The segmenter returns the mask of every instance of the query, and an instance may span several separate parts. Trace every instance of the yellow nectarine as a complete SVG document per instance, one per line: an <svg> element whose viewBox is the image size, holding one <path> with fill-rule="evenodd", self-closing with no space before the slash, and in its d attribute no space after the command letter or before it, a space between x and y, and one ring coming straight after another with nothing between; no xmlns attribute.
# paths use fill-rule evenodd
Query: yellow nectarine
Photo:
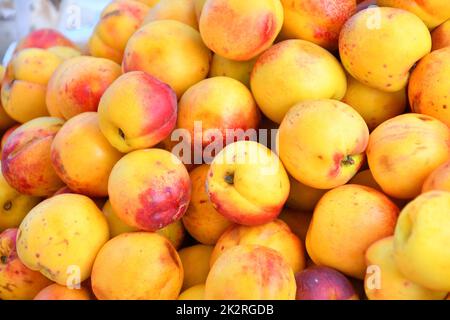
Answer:
<svg viewBox="0 0 450 320"><path fill-rule="evenodd" d="M279 0L207 0L203 7L199 22L200 33L205 44L214 52L226 58L233 60L244 61L252 59L271 46L281 29L283 22L283 9Z"/></svg>
<svg viewBox="0 0 450 320"><path fill-rule="evenodd" d="M92 300L89 291L85 288L81 287L80 289L73 288L73 289L68 288L68 287L57 284L53 284L43 289L35 296L33 300Z"/></svg>
<svg viewBox="0 0 450 320"><path fill-rule="evenodd" d="M394 245L394 238L391 236L377 241L370 246L366 253L366 262L368 267L368 271L375 270L374 272L367 272L365 279L365 292L369 299L374 300L443 300L446 296L447 292L441 292L428 289L409 280L407 275L402 275L395 264L393 251Z"/></svg>
<svg viewBox="0 0 450 320"><path fill-rule="evenodd" d="M190 87L208 76L211 53L207 47L203 43L198 31L187 25L175 20L158 20L150 23L135 32L128 42L125 51L122 65L124 72L135 71L144 71L172 87L179 98Z"/></svg>
<svg viewBox="0 0 450 320"><path fill-rule="evenodd" d="M433 117L443 122L450 127L450 94L448 88L448 75L450 72L450 46L442 49L434 51L422 59L412 73L409 83L408 92L410 104L413 112L425 114Z"/></svg>
<svg viewBox="0 0 450 320"><path fill-rule="evenodd" d="M318 203L314 212L308 231L306 241L306 247L309 255L316 264L330 267L356 278L363 280L366 268L364 254L368 247L377 240L393 234L399 210L391 200L379 191L368 187L357 185L345 185L327 192Z"/></svg>
<svg viewBox="0 0 450 320"><path fill-rule="evenodd" d="M195 8L194 0L172 0L168 1L158 1L148 12L144 19L143 24L144 25L150 22L158 20L175 20L187 24L193 28L198 30L198 24L196 15Z"/></svg>
<svg viewBox="0 0 450 320"><path fill-rule="evenodd" d="M206 182L206 186L209 198L217 211L233 222L246 225L256 225L269 222L278 216L289 195L289 180L283 165L276 154L261 144L253 141L238 141L227 146L215 157L211 165Z"/></svg>
<svg viewBox="0 0 450 320"><path fill-rule="evenodd" d="M182 219L184 225L189 234L200 243L208 245L214 245L227 228L232 225L232 222L220 214L214 207L210 200L206 191L205 185L210 166L205 164L193 169L190 173L190 177L192 185L192 196L187 210Z"/></svg>
<svg viewBox="0 0 450 320"><path fill-rule="evenodd" d="M402 89L396 92L386 92L369 86L355 79L349 75L347 89L346 93L342 101L354 108L364 119L370 130L372 130L385 121L401 114L405 111L407 100L406 90Z"/></svg>
<svg viewBox="0 0 450 320"><path fill-rule="evenodd" d="M35 196L48 196L52 195L64 185L55 171L51 163L51 145L54 137L64 123L62 119L51 117L41 117L30 121L22 125L13 131L7 140L2 151L2 163L1 161L3 175L7 182L20 193Z"/></svg>
<svg viewBox="0 0 450 320"><path fill-rule="evenodd" d="M450 130L445 124L427 115L415 114L405 114L386 121L375 129L370 136L367 152L369 167L376 181L387 195L401 199L411 199L420 194L425 179L439 166L450 159Z"/></svg>
<svg viewBox="0 0 450 320"><path fill-rule="evenodd" d="M450 239L450 192L444 191L430 191L421 195L407 205L400 214L394 236L394 254L396 265L402 274L410 280L427 288L433 290L450 292L450 270L448 267L450 264L450 253L448 249L448 239Z"/></svg>
<svg viewBox="0 0 450 320"><path fill-rule="evenodd" d="M295 299L296 289L295 277L291 267L282 257L278 252L266 247L251 245L238 245L226 251L216 262L212 267L206 281L205 288L205 298L213 300L291 300Z"/></svg>
<svg viewBox="0 0 450 320"><path fill-rule="evenodd" d="M356 8L356 0L329 0L325 1L307 0L281 0L284 11L284 23L281 32L281 37L285 39L303 39L317 44L331 50L337 49L338 45L339 32L345 22L354 12Z"/></svg>
<svg viewBox="0 0 450 320"><path fill-rule="evenodd" d="M17 252L20 259L27 267L33 270L40 271L43 275L61 285L76 285L89 278L94 261L100 249L109 238L108 225L104 216L100 210L92 200L85 196L76 194L61 194L45 200L32 209L21 223L17 237Z"/></svg>
<svg viewBox="0 0 450 320"><path fill-rule="evenodd" d="M41 274L26 267L20 260L17 254L16 247L16 241L18 229L8 229L0 233L0 300L30 300L42 289L51 283L51 281Z"/></svg>
<svg viewBox="0 0 450 320"><path fill-rule="evenodd" d="M20 193L8 184L4 177L0 171L0 232L6 229L11 228L17 228L20 224L23 219L27 214L34 206L40 202L40 198L26 195Z"/></svg>
<svg viewBox="0 0 450 320"><path fill-rule="evenodd" d="M185 290L199 284L204 284L208 275L210 268L210 263L211 255L213 251L214 247L205 245L199 245L196 245L184 248L178 252L181 261L183 266L184 274L183 286L182 289Z"/></svg>
<svg viewBox="0 0 450 320"><path fill-rule="evenodd" d="M205 285L203 284L199 284L183 291L178 298L178 300L204 300L205 292Z"/></svg>
<svg viewBox="0 0 450 320"><path fill-rule="evenodd" d="M63 182L72 190L76 193L84 194L93 197L103 197L108 195L108 182L109 176L113 167L123 155L113 147L109 143L100 130L99 123L99 118L97 112L84 112L72 118L64 124L55 137L52 143L51 150L52 163L56 172Z"/></svg>
<svg viewBox="0 0 450 320"><path fill-rule="evenodd" d="M368 142L369 134L368 128L362 117L352 108L346 104L335 100L317 100L298 103L289 110L279 128L279 151L280 157L287 170L294 179L310 187L321 189L330 189L345 184L354 176L361 166L365 157L364 153Z"/></svg>
<svg viewBox="0 0 450 320"><path fill-rule="evenodd" d="M228 250L238 245L255 245L267 247L278 252L291 267L295 274L305 268L305 254L302 241L294 234L291 231L287 224L281 220L277 220L261 225L251 227L236 225L229 228L219 239L215 246L211 256L210 265L213 266L217 259L221 256Z"/></svg>
<svg viewBox="0 0 450 320"><path fill-rule="evenodd" d="M265 115L274 122L281 123L285 115L293 105L302 101L320 99L334 99L339 100L344 97L347 85L345 74L341 65L331 53L317 45L303 40L286 40L275 45L266 51L257 59L251 75L251 89L257 103Z"/></svg>
<svg viewBox="0 0 450 320"><path fill-rule="evenodd" d="M117 0L112 2L102 11L100 19L96 26L94 31L89 40L88 46L90 54L95 57L107 58L118 63L122 62L124 50L129 39L140 26L150 7L137 1L125 0ZM152 0L155 4L156 0Z"/></svg>
<svg viewBox="0 0 450 320"><path fill-rule="evenodd" d="M61 64L54 72L48 83L46 97L46 102L49 113L53 116L69 119L80 113L97 111L100 98L113 81L121 75L121 69L119 65L114 62L107 59L83 56L70 59Z"/></svg>
<svg viewBox="0 0 450 320"><path fill-rule="evenodd" d="M126 155L116 163L109 178L108 188L111 205L119 218L129 225L146 231L156 231L180 219L188 207L191 191L191 186L188 172L179 159L169 152L161 149L147 149L132 152Z"/></svg>
<svg viewBox="0 0 450 320"><path fill-rule="evenodd" d="M405 10L385 7L370 7L353 15L344 25L341 32L339 42L340 57L344 66L350 74L362 83L383 91L394 92L402 90L407 84L410 70L414 64L431 51L431 36L425 24L415 15Z"/></svg>
<svg viewBox="0 0 450 320"><path fill-rule="evenodd" d="M93 291L96 297L101 300L147 300L176 299L182 286L183 278L183 268L179 257L176 251L167 239L155 233L145 232L135 232L122 234L107 242L98 253L93 267L91 279Z"/></svg>
<svg viewBox="0 0 450 320"><path fill-rule="evenodd" d="M177 99L174 92L169 86L144 72L138 71L127 73L118 78L106 91L102 97L98 109L100 125L100 129L111 144L121 152L129 152L138 149L153 147L167 137L174 128L176 124L177 114Z"/></svg>

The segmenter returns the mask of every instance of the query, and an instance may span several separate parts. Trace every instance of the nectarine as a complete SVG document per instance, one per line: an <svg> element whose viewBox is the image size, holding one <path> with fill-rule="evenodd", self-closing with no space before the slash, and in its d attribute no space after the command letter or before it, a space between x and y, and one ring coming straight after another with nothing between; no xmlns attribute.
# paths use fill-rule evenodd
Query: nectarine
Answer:
<svg viewBox="0 0 450 320"><path fill-rule="evenodd" d="M294 274L291 267L282 257L279 253L269 248L252 245L238 245L226 251L215 263L212 267L206 281L205 288L205 299L218 300L295 300L296 286Z"/></svg>
<svg viewBox="0 0 450 320"><path fill-rule="evenodd" d="M127 73L118 78L106 91L101 98L98 110L101 130L110 143L121 152L129 152L134 150L152 147L160 142L169 135L175 126L177 117L177 99L175 93L169 86L155 78L141 71Z"/></svg>
<svg viewBox="0 0 450 320"><path fill-rule="evenodd" d="M135 71L144 71L171 86L179 98L187 89L207 76L209 69L211 54L209 50L204 44L197 30L181 22L173 20L158 20L150 23L144 26L132 35L127 44L122 65L124 72Z"/></svg>
<svg viewBox="0 0 450 320"><path fill-rule="evenodd" d="M41 117L30 121L22 125L11 133L10 137L7 140L2 152L2 173L7 182L20 193L35 196L48 196L53 194L64 185L56 173L51 163L50 149L54 137L64 123L62 119L51 117Z"/></svg>
<svg viewBox="0 0 450 320"><path fill-rule="evenodd" d="M259 107L268 118L277 123L281 123L285 115L293 105L302 101L320 99L335 99L339 100L343 98L346 90L346 77L342 67L335 57L328 51L310 42L302 40L287 40L276 44L259 56L252 71L250 83L252 92Z"/></svg>
<svg viewBox="0 0 450 320"><path fill-rule="evenodd" d="M214 245L223 233L232 223L232 222L223 216L215 209L208 196L205 185L210 166L205 164L193 169L190 173L190 177L192 185L192 196L187 210L182 219L184 225L189 234L200 243L208 245Z"/></svg>
<svg viewBox="0 0 450 320"><path fill-rule="evenodd" d="M271 46L280 31L283 24L283 9L279 0L207 0L203 7L199 22L199 27L202 38L206 45L214 52L226 58L233 60L244 61L252 59Z"/></svg>
<svg viewBox="0 0 450 320"><path fill-rule="evenodd" d="M238 245L255 245L267 247L278 252L291 267L294 272L299 272L305 268L305 255L303 243L295 234L293 234L287 224L281 220L277 220L258 226L242 226L238 225L232 226L222 234L215 246L211 256L210 265L213 266L217 259L221 256L228 250Z"/></svg>
<svg viewBox="0 0 450 320"><path fill-rule="evenodd" d="M401 199L411 199L420 194L425 179L439 166L450 159L450 130L445 124L429 116L411 113L398 116L387 121L376 128L371 134L367 151L368 163L373 176L384 192L390 196Z"/></svg>
<svg viewBox="0 0 450 320"><path fill-rule="evenodd" d="M314 212L308 231L306 241L306 247L309 255L316 264L330 267L356 278L363 280L366 268L364 254L368 247L377 240L393 234L399 210L391 200L379 191L368 187L357 185L345 185L327 192L318 203Z"/></svg>
<svg viewBox="0 0 450 320"><path fill-rule="evenodd" d="M52 143L51 150L51 157L53 166L56 172L63 182L74 192L84 194L93 197L103 197L108 195L108 182L109 176L113 167L123 155L113 147L109 143L100 131L98 114L95 112L85 112L74 117L65 123L56 135Z"/></svg>
<svg viewBox="0 0 450 320"><path fill-rule="evenodd" d="M217 211L233 222L246 225L257 225L269 222L278 216L289 195L289 179L283 166L277 155L263 145L253 141L238 141L227 146L215 157L211 165L206 182L206 186L209 198Z"/></svg>
<svg viewBox="0 0 450 320"><path fill-rule="evenodd" d="M17 252L20 259L28 268L41 272L44 276L61 285L76 285L89 278L95 257L103 245L109 238L108 223L100 210L92 200L85 196L76 194L61 194L45 200L32 209L21 223L17 237Z"/></svg>
<svg viewBox="0 0 450 320"><path fill-rule="evenodd" d="M168 240L158 234L146 232L123 233L110 240L102 247L95 260L91 278L93 291L96 297L101 300L134 300L177 299L183 282L183 268L178 254Z"/></svg>
<svg viewBox="0 0 450 320"><path fill-rule="evenodd" d="M279 128L279 155L287 170L294 179L310 187L321 189L330 189L345 184L354 176L361 166L365 157L365 152L369 137L369 130L362 117L352 108L346 104L335 100L312 100L299 103L292 107L286 115Z"/></svg>
<svg viewBox="0 0 450 320"><path fill-rule="evenodd" d="M108 188L111 205L119 218L129 225L146 231L156 231L178 220L184 215L189 203L191 191L191 186L188 172L180 160L170 153L161 149L147 149L132 152L126 155L116 163L109 178Z"/></svg>

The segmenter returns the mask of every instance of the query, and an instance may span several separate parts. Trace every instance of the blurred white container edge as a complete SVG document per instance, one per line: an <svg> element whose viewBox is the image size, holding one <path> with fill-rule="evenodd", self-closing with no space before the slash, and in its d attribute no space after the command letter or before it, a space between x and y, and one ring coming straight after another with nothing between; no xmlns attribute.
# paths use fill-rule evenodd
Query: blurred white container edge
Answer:
<svg viewBox="0 0 450 320"><path fill-rule="evenodd" d="M77 45L82 51L86 50L87 43L99 19L101 13L110 0L62 0L59 10L59 16L55 25L46 25L42 27L52 27L58 30ZM38 29L42 26L31 26L30 10L31 11L33 0L16 0L15 3L18 14L16 14L16 22L19 37L22 37L31 32L33 27ZM2 60L2 64L6 66L10 60L14 52L17 42L13 42L9 46Z"/></svg>

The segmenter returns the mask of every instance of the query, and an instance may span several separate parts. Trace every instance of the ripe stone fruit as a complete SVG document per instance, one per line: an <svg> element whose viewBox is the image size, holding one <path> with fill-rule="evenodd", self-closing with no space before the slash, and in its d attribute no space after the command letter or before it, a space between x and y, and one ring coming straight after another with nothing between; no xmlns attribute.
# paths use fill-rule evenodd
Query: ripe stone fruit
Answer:
<svg viewBox="0 0 450 320"><path fill-rule="evenodd" d="M41 117L30 121L22 125L11 133L10 137L7 140L2 152L2 159L1 163L3 176L8 183L19 192L23 194L35 196L49 196L53 194L64 185L56 173L51 163L50 151L52 142L56 134L64 123L62 119L51 117Z"/></svg>
<svg viewBox="0 0 450 320"><path fill-rule="evenodd" d="M82 287L79 289L71 289L66 286L63 286L55 283L48 286L43 289L35 296L33 300L91 300L91 296L89 291L86 288Z"/></svg>
<svg viewBox="0 0 450 320"><path fill-rule="evenodd" d="M251 245L238 245L226 251L215 263L212 267L206 281L205 290L205 299L218 300L295 300L296 286L294 274L289 264L284 260L280 254L272 249L266 247Z"/></svg>
<svg viewBox="0 0 450 320"><path fill-rule="evenodd" d="M170 152L160 149L147 149L132 152L126 155L116 163L110 175L108 187L111 205L119 218L129 225L147 231L155 231L164 227L181 218L188 207L191 191L191 185L188 172L180 160Z"/></svg>
<svg viewBox="0 0 450 320"><path fill-rule="evenodd" d="M450 74L450 46L442 49L434 51L422 59L412 73L409 83L408 92L410 104L413 112L429 115L443 122L450 127L450 98L448 74Z"/></svg>
<svg viewBox="0 0 450 320"><path fill-rule="evenodd" d="M177 299L183 282L183 268L179 257L176 251L167 239L155 233L145 232L123 233L109 241L101 249L95 261L91 278L93 291L96 297L101 300L152 300Z"/></svg>
<svg viewBox="0 0 450 320"><path fill-rule="evenodd" d="M446 0L434 0L430 1L416 0L377 0L377 4L380 6L387 6L399 8L407 10L413 13L423 20L426 25L431 29L432 29L449 19L450 19L450 3Z"/></svg>
<svg viewBox="0 0 450 320"><path fill-rule="evenodd" d="M154 6L154 5L160 1L161 0L135 0L137 1L145 4L149 6L150 7Z"/></svg>
<svg viewBox="0 0 450 320"><path fill-rule="evenodd" d="M17 252L20 259L28 268L41 272L44 276L61 285L66 285L72 280L84 281L90 276L95 257L102 246L109 238L108 226L105 218L94 202L86 196L75 194L61 194L45 200L31 210L20 225L17 240ZM79 279L72 279L72 271L79 275Z"/></svg>
<svg viewBox="0 0 450 320"><path fill-rule="evenodd" d="M364 254L368 247L375 241L393 234L399 210L391 200L379 191L368 187L357 185L345 185L327 192L318 203L314 212L308 231L306 241L306 247L309 255L316 265L328 266L355 278L363 279L366 268Z"/></svg>
<svg viewBox="0 0 450 320"><path fill-rule="evenodd" d="M136 228L128 225L123 221L119 218L112 208L110 201L108 200L104 205L102 209L102 211L108 223L110 233L110 237L113 238L119 235L119 234L133 232L140 230Z"/></svg>
<svg viewBox="0 0 450 320"><path fill-rule="evenodd" d="M113 167L122 156L122 154L110 144L101 132L99 126L99 118L97 112L85 112L74 117L65 123L54 139L51 148L51 157L53 166L56 172L63 182L72 190L76 193L80 193L93 197L103 197L108 195L108 178Z"/></svg>
<svg viewBox="0 0 450 320"><path fill-rule="evenodd" d="M214 52L228 59L241 61L250 60L271 46L281 29L283 22L283 9L279 0L249 0L245 1L235 0L208 0L203 7L199 22L200 33L205 44Z"/></svg>
<svg viewBox="0 0 450 320"><path fill-rule="evenodd" d="M20 224L22 220L25 216L34 206L40 202L41 198L25 195L20 193L10 186L5 179L2 173L0 171L0 232L6 229L11 228L17 228Z"/></svg>
<svg viewBox="0 0 450 320"><path fill-rule="evenodd" d="M209 199L205 185L210 166L205 164L193 169L190 173L190 177L192 185L192 194L188 209L182 219L184 226L192 237L202 244L210 245L214 245L227 228L232 225L232 222L219 213Z"/></svg>
<svg viewBox="0 0 450 320"><path fill-rule="evenodd" d="M211 54L210 50L203 43L198 31L191 27L178 21L172 20L158 20L150 23L144 26L132 35L127 44L122 65L124 72L137 71L144 71L170 86L176 92L178 99L191 86L207 77L209 69Z"/></svg>
<svg viewBox="0 0 450 320"><path fill-rule="evenodd" d="M55 71L50 79L47 87L46 102L49 113L53 116L69 119L80 113L92 111L97 111L99 102L101 97L114 80L121 75L121 67L116 63L107 59L84 56L68 59L60 65Z"/></svg>
<svg viewBox="0 0 450 320"><path fill-rule="evenodd" d="M211 255L213 251L214 247L205 245L198 244L196 245L184 248L178 252L183 266L184 273L183 288L181 289L185 290L199 284L204 284L210 269L210 263Z"/></svg>
<svg viewBox="0 0 450 320"><path fill-rule="evenodd" d="M450 159L450 130L445 124L427 115L415 114L403 114L385 122L375 129L370 136L367 154L369 166L374 178L387 195L400 199L411 199L419 195L426 178L439 166Z"/></svg>
<svg viewBox="0 0 450 320"><path fill-rule="evenodd" d="M47 49L52 48L67 47L71 48L76 49L75 44L58 31L51 29L44 28L42 29L38 29L30 33L19 41L15 50L17 52L29 48L34 48Z"/></svg>
<svg viewBox="0 0 450 320"><path fill-rule="evenodd" d="M1 98L2 104L7 114L17 122L24 123L38 117L42 117L48 115L45 99L47 84L51 76L58 66L62 63L62 59L56 54L44 49L31 48L22 50L14 55L7 68L4 80L3 81L1 91Z"/></svg>
<svg viewBox="0 0 450 320"><path fill-rule="evenodd" d="M194 131L196 122L201 120L202 130L201 140L197 142L202 144L204 148L214 141L215 136L209 136L209 131L220 132L223 138L223 144L227 144L227 130L240 130L257 129L260 119L260 115L259 110L248 88L238 81L228 77L215 77L203 80L193 86L186 91L179 102L179 108L177 124L177 128L185 129L189 131L190 137L196 138Z"/></svg>
<svg viewBox="0 0 450 320"><path fill-rule="evenodd" d="M438 27L432 32L432 44L433 42L432 50L437 50L446 47L450 46L450 19Z"/></svg>
<svg viewBox="0 0 450 320"><path fill-rule="evenodd" d="M290 182L290 193L287 202L287 206L292 209L312 212L320 198L328 191L323 189L318 189L310 187L296 180L290 176L289 178Z"/></svg>
<svg viewBox="0 0 450 320"><path fill-rule="evenodd" d="M450 161L447 161L436 169L428 176L423 185L422 189L422 193L433 190L439 190L446 191L450 192Z"/></svg>
<svg viewBox="0 0 450 320"><path fill-rule="evenodd" d="M185 229L181 220L178 220L155 232L162 236L163 236L170 241L173 246L177 250L181 247L184 241L186 233Z"/></svg>
<svg viewBox="0 0 450 320"><path fill-rule="evenodd" d="M118 78L106 91L102 97L98 109L100 129L110 143L117 149L122 152L128 152L139 149L153 147L167 137L174 128L176 123L177 115L177 99L175 94L169 86L144 72L138 71L127 73Z"/></svg>
<svg viewBox="0 0 450 320"><path fill-rule="evenodd" d="M285 208L280 214L279 219L285 222L296 236L303 241L305 241L307 232L310 222L312 218L312 212L295 211L290 209Z"/></svg>
<svg viewBox="0 0 450 320"><path fill-rule="evenodd" d="M6 112L3 107L1 100L1 96L0 98L0 129L2 132L6 131L3 135L4 137L6 132L7 132L12 128L16 126L16 121L11 118ZM4 76L4 70L3 66L0 65L0 92L1 92L3 76Z"/></svg>
<svg viewBox="0 0 450 320"><path fill-rule="evenodd" d="M355 14L345 23L340 35L339 46L341 60L345 68L354 78L367 85L383 91L394 92L401 90L407 86L410 70L417 61L430 52L431 48L431 36L425 24L415 15L405 10L385 7L371 7Z"/></svg>
<svg viewBox="0 0 450 320"><path fill-rule="evenodd" d="M289 179L283 166L277 155L263 145L253 141L238 141L227 146L213 159L206 182L206 187L210 199L217 211L233 222L245 225L257 225L269 222L278 216L289 195Z"/></svg>
<svg viewBox="0 0 450 320"><path fill-rule="evenodd" d="M212 267L217 259L228 250L238 245L255 245L267 247L278 252L291 267L294 272L299 272L305 268L305 254L302 241L293 233L285 222L277 219L271 222L257 226L244 226L236 225L231 227L225 231L216 244L213 251L210 263Z"/></svg>
<svg viewBox="0 0 450 320"><path fill-rule="evenodd" d="M333 100L317 100L298 103L289 110L279 128L279 155L287 170L293 178L310 187L321 189L330 189L345 184L357 173L362 164L365 157L364 153L367 146L369 135L369 130L363 119L353 108L341 102Z"/></svg>
<svg viewBox="0 0 450 320"><path fill-rule="evenodd" d="M421 195L411 202L402 210L395 230L394 239L394 255L396 264L401 273L405 275L409 279L429 289L439 291L450 291L450 253L448 249L448 244L450 237L450 192L442 191L431 191Z"/></svg>
<svg viewBox="0 0 450 320"><path fill-rule="evenodd" d="M218 54L214 54L212 58L210 71L209 75L210 77L223 76L229 77L237 80L244 84L245 86L250 87L250 76L255 63L257 58L253 58L252 60L244 61L238 61L232 60L222 57Z"/></svg>
<svg viewBox="0 0 450 320"><path fill-rule="evenodd" d="M292 39L296 38L307 40L319 45L330 50L335 50L338 46L338 41L340 30L347 19L353 14L356 9L356 0L328 0L324 1L310 0L281 0L284 10L284 22L281 34L281 38Z"/></svg>
<svg viewBox="0 0 450 320"><path fill-rule="evenodd" d="M405 111L407 100L406 88L396 92L387 92L373 88L355 79L349 75L347 78L348 80L347 90L342 102L346 103L351 106L363 117L369 128L369 130L373 130L379 125L389 119L399 115Z"/></svg>
<svg viewBox="0 0 450 320"><path fill-rule="evenodd" d="M394 258L394 238L391 236L377 241L370 246L366 253L366 260L368 268L375 267L378 274L367 272L365 279L365 292L369 299L374 300L443 300L446 296L447 292L434 291L417 284L409 280L405 276L401 274L396 265ZM381 280L378 284L375 281Z"/></svg>
<svg viewBox="0 0 450 320"><path fill-rule="evenodd" d="M0 233L0 300L30 300L42 289L52 282L40 273L29 269L21 262L17 254L16 247L16 239L18 229L8 229Z"/></svg>
<svg viewBox="0 0 450 320"><path fill-rule="evenodd" d="M178 300L204 300L205 290L205 286L204 284L200 284L192 287L184 291L179 295Z"/></svg>
<svg viewBox="0 0 450 320"><path fill-rule="evenodd" d="M190 26L198 31L198 24L195 9L195 0L171 0L169 1L160 1L155 4L148 12L143 22L143 25L153 21L160 20L175 20L183 23Z"/></svg>
<svg viewBox="0 0 450 320"><path fill-rule="evenodd" d="M102 211L108 223L109 228L110 232L110 238L113 238L123 233L126 233L139 231L139 229L128 225L122 220L118 217L116 213L112 208L110 201L109 200L103 205ZM163 228L155 232L167 238L171 242L173 246L177 249L181 246L184 240L185 236L185 230L181 221L176 221Z"/></svg>
<svg viewBox="0 0 450 320"><path fill-rule="evenodd" d="M124 50L129 39L139 28L145 17L149 9L147 5L138 1L124 0L116 0L107 5L101 14L100 19L96 26L94 31L89 40L88 46L90 54L95 57L107 58L118 63L122 62Z"/></svg>
<svg viewBox="0 0 450 320"><path fill-rule="evenodd" d="M296 274L296 279L297 289L296 300L358 300L358 296L349 280L339 272L331 268L320 266L312 266Z"/></svg>
<svg viewBox="0 0 450 320"><path fill-rule="evenodd" d="M277 123L281 123L285 115L292 106L301 101L320 99L334 99L339 100L344 97L347 85L345 73L339 62L331 53L317 45L303 40L287 40L276 44L259 56L253 69L250 80L252 92L259 107L268 118Z"/></svg>

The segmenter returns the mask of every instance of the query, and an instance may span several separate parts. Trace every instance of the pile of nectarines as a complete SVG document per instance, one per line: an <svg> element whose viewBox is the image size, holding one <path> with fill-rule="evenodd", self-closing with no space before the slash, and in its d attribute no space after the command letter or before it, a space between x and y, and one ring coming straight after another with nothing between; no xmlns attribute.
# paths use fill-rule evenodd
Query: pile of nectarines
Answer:
<svg viewBox="0 0 450 320"><path fill-rule="evenodd" d="M21 39L8 65L0 68L1 92L0 114L1 146L0 204L0 299L181 299L445 299L450 291L450 0L114 0L104 10L84 50L55 30L38 30Z"/></svg>

